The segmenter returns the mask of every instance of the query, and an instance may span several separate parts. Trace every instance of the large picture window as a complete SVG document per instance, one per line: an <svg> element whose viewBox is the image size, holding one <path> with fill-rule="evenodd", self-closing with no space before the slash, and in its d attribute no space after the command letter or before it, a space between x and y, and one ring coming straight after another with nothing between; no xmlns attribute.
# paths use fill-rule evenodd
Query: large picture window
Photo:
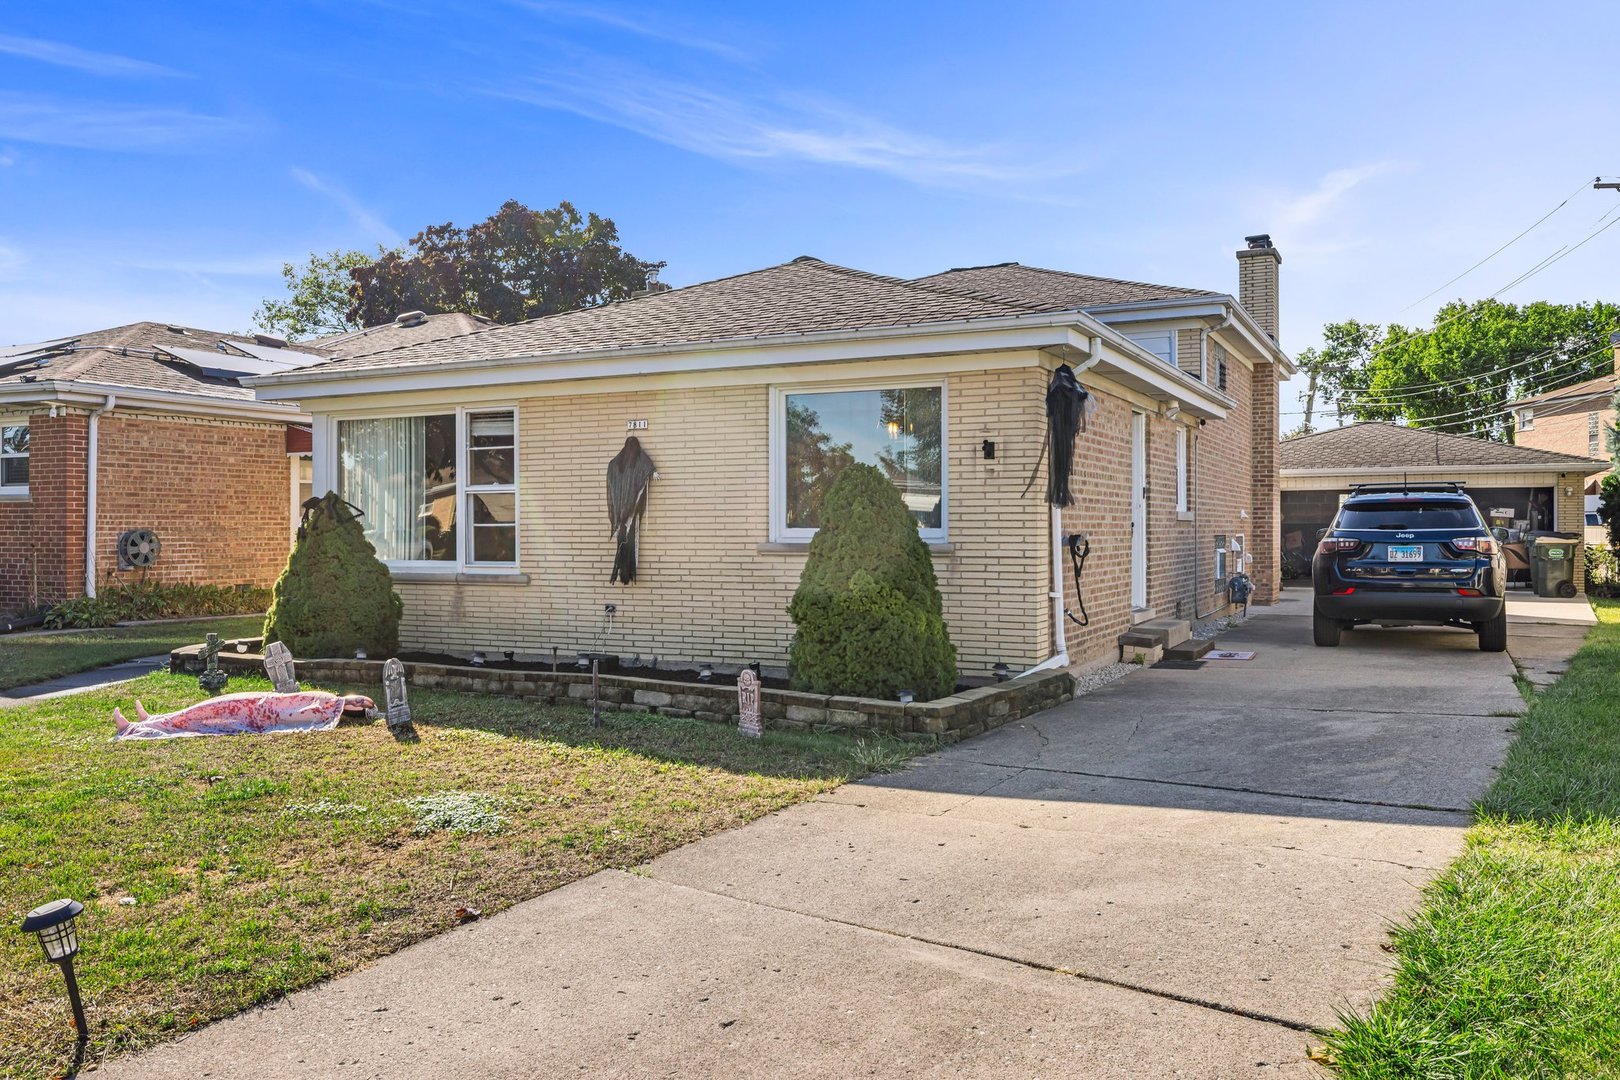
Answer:
<svg viewBox="0 0 1620 1080"><path fill-rule="evenodd" d="M27 494L29 482L29 464L30 430L26 424L7 424L0 428L0 494Z"/></svg>
<svg viewBox="0 0 1620 1080"><path fill-rule="evenodd" d="M806 539L820 526L822 507L828 488L841 470L852 462L875 465L895 484L925 539L943 540L946 526L946 489L943 459L944 435L944 391L940 385L871 389L780 391L777 396L777 429L780 434L779 471L773 482L776 486L776 535L783 540Z"/></svg>
<svg viewBox="0 0 1620 1080"><path fill-rule="evenodd" d="M387 562L509 565L516 562L516 449L514 412L507 410L339 420L336 426L336 490L341 497L363 510L362 524L379 557Z"/></svg>

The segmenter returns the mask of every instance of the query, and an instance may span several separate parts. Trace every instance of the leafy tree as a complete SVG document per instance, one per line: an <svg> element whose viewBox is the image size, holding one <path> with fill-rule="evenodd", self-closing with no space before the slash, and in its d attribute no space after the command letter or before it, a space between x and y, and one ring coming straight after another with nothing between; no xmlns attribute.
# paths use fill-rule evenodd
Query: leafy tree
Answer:
<svg viewBox="0 0 1620 1080"><path fill-rule="evenodd" d="M1600 496L1598 512L1608 534L1610 550L1620 553L1620 476L1612 472L1603 477L1600 487Z"/></svg>
<svg viewBox="0 0 1620 1080"><path fill-rule="evenodd" d="M1620 327L1620 306L1599 302L1568 305L1538 302L1521 306L1489 299L1468 303L1455 301L1440 309L1429 329L1414 329L1392 324L1385 328L1350 322L1325 327L1326 346L1311 356L1317 388L1344 418L1359 420L1404 420L1416 427L1433 427L1511 442L1514 428L1504 406L1510 401L1592 378L1609 369L1608 333Z"/></svg>
<svg viewBox="0 0 1620 1080"><path fill-rule="evenodd" d="M956 680L956 655L942 616L942 601L929 552L898 490L875 465L851 464L841 472L826 494L821 527L812 541L798 587L787 609L797 629L789 656L794 688L817 693L895 698L902 689L911 690L918 701L951 694Z"/></svg>
<svg viewBox="0 0 1620 1080"><path fill-rule="evenodd" d="M303 268L284 262L281 273L290 295L285 299L267 298L254 313L255 325L290 341L360 329L362 325L350 318L352 271L370 265L375 257L360 251L333 251L325 255L311 254Z"/></svg>
<svg viewBox="0 0 1620 1080"><path fill-rule="evenodd" d="M390 572L376 556L374 546L366 539L356 511L332 492L306 503L304 522L284 570L274 585L263 633L266 642L281 640L298 658L349 657L361 648L376 659L397 651L402 602L393 590Z"/></svg>
<svg viewBox="0 0 1620 1080"><path fill-rule="evenodd" d="M410 309L434 313L461 311L508 323L627 298L648 286L649 274L666 265L644 261L620 249L615 223L594 213L583 215L566 200L553 209L536 211L510 199L491 217L466 229L450 223L428 227L410 239L405 249L382 252L377 259L348 269L352 280L346 317L350 323L367 327L383 323Z"/></svg>
<svg viewBox="0 0 1620 1080"><path fill-rule="evenodd" d="M1384 333L1380 327L1349 320L1343 323L1331 324L1324 328L1322 349L1306 348L1296 356L1297 368L1308 378L1303 422L1290 435L1310 434L1315 431L1315 409L1320 395L1330 400L1352 378L1357 366L1378 349Z"/></svg>

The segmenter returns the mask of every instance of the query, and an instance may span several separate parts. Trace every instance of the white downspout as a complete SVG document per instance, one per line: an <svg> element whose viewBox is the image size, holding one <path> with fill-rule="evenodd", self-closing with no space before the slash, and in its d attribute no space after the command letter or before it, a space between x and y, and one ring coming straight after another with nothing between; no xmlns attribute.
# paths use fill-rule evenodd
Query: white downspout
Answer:
<svg viewBox="0 0 1620 1080"><path fill-rule="evenodd" d="M1208 350L1208 340L1210 334L1223 330L1230 326L1233 318L1229 312L1220 322L1212 326L1206 326L1200 330L1200 356L1201 372L1200 379L1206 386L1210 385L1210 376Z"/></svg>
<svg viewBox="0 0 1620 1080"><path fill-rule="evenodd" d="M1068 668L1070 661L1066 646L1064 596L1062 508L1051 506L1051 591L1053 627L1053 654L1045 661L1020 673L1020 676L1047 670ZM1086 360L1073 369L1077 377L1100 362L1102 352L1102 340L1099 335L1089 338L1089 352Z"/></svg>
<svg viewBox="0 0 1620 1080"><path fill-rule="evenodd" d="M108 393L101 407L94 410L89 414L87 425L86 521L85 542L85 596L96 597L97 501L98 447L99 418L104 414L113 411L116 406L116 394Z"/></svg>

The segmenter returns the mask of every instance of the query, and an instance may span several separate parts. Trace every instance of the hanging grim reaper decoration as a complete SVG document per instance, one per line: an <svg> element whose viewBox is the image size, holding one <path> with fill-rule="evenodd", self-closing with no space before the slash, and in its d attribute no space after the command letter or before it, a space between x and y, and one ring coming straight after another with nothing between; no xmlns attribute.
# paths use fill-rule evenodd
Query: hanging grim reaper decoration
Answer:
<svg viewBox="0 0 1620 1080"><path fill-rule="evenodd" d="M1088 417L1098 408L1095 400L1080 384L1072 368L1065 364L1059 366L1050 379L1046 395L1047 433L1041 456L1050 458L1046 499L1051 506L1066 507L1075 503L1070 484L1075 441L1078 434L1086 431ZM1039 457L1024 492L1032 486L1042 464Z"/></svg>
<svg viewBox="0 0 1620 1080"><path fill-rule="evenodd" d="M631 435L607 467L607 495L610 523L617 551L609 582L633 583L637 574L637 560L640 522L645 511L648 486L656 474L654 463L642 448L638 439Z"/></svg>

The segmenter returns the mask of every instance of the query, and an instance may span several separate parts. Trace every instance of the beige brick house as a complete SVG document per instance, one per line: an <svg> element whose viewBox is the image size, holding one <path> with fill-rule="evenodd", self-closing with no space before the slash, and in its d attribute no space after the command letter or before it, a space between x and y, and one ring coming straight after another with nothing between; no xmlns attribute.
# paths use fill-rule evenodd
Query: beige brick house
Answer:
<svg viewBox="0 0 1620 1080"><path fill-rule="evenodd" d="M590 652L725 664L784 665L793 630L785 612L815 529L818 498L841 460L873 461L895 479L933 553L964 675L1111 659L1119 633L1154 614L1189 619L1225 610L1227 578L1247 564L1263 602L1278 590L1277 385L1293 368L1276 343L1277 251L1258 236L1240 253L1240 294L1158 286L1001 263L903 281L805 258L738 276L429 343L384 350L249 380L264 402L298 402L313 418L314 483L355 503L405 602L404 647L420 651ZM1045 386L1057 365L1070 364L1098 404L1075 448L1076 505L1057 514L1042 501ZM640 575L632 586L608 583L615 550L609 535L604 470L632 434L656 463L640 538ZM1078 594L1066 538L1076 533L1091 543Z"/></svg>
<svg viewBox="0 0 1620 1080"><path fill-rule="evenodd" d="M1609 337L1615 354L1612 372L1597 378L1509 403L1515 422L1515 442L1521 446L1595 459L1608 457L1608 434L1615 424L1614 398L1620 391L1620 331ZM1586 477L1585 488L1587 494L1596 494L1604 468Z"/></svg>
<svg viewBox="0 0 1620 1080"><path fill-rule="evenodd" d="M12 612L89 593L111 582L142 575L170 582L270 585L286 561L298 503L309 494L309 418L292 403L258 401L239 379L389 344L424 340L488 324L465 316L412 313L393 324L297 346L263 335L234 334L158 322L145 322L0 349L0 538L0 612ZM152 530L162 544L157 562L138 571L120 560L119 536L134 529Z"/></svg>

